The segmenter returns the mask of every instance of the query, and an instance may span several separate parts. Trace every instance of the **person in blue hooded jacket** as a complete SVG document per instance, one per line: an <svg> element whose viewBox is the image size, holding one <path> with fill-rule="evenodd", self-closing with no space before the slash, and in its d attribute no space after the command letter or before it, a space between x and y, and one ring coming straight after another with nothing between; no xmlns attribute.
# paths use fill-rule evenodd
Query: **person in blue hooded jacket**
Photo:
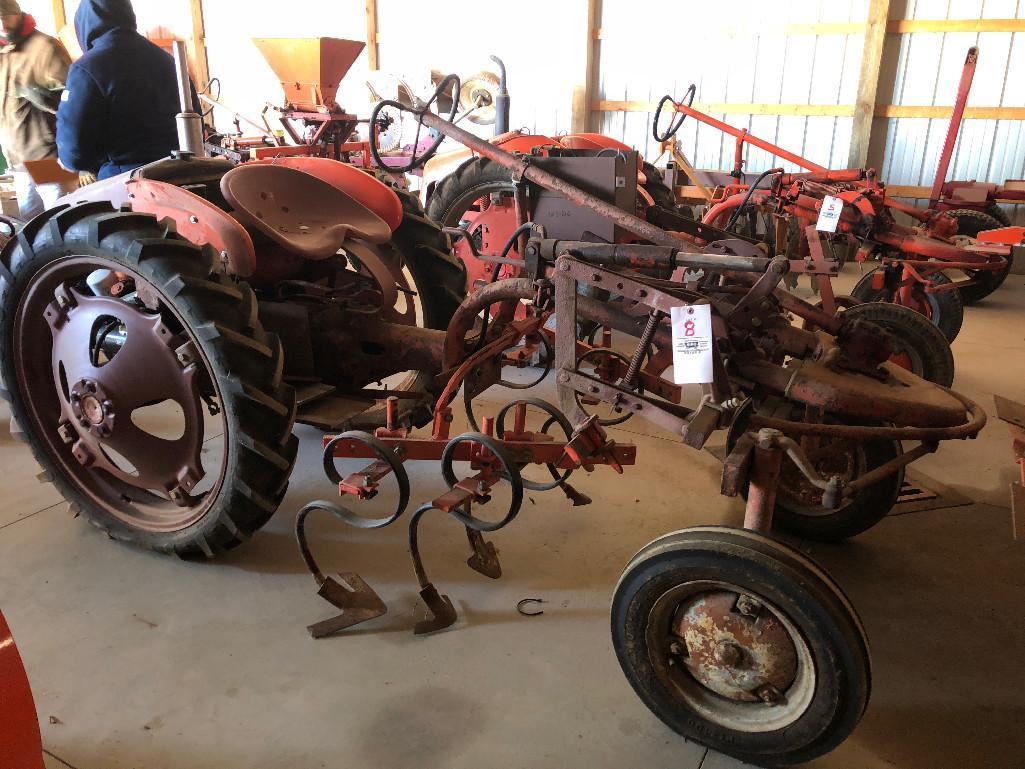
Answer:
<svg viewBox="0 0 1025 769"><path fill-rule="evenodd" d="M167 156L178 147L176 116L180 110L174 61L170 55L138 33L135 14L129 0L82 0L75 15L75 30L84 55L71 66L57 115L57 147L60 164L69 170L93 173L101 180Z"/></svg>

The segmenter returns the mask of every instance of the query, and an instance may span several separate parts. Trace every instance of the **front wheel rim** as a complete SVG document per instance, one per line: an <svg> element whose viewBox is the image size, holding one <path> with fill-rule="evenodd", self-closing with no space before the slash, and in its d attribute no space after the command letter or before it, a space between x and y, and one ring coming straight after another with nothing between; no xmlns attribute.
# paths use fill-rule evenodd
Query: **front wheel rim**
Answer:
<svg viewBox="0 0 1025 769"><path fill-rule="evenodd" d="M670 588L657 599L648 615L645 638L650 662L659 681L669 694L689 711L718 726L738 732L759 733L781 730L797 722L809 710L815 695L817 677L810 645L793 622L782 610L763 597L732 583L710 580L693 580Z"/></svg>

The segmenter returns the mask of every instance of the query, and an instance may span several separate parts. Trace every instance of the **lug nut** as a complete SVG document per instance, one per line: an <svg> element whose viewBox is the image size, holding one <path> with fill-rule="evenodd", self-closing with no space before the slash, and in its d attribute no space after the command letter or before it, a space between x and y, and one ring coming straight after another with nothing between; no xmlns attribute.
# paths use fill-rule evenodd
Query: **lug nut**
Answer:
<svg viewBox="0 0 1025 769"><path fill-rule="evenodd" d="M736 609L741 615L749 617L757 617L762 608L761 604L755 599L747 595L741 595L736 602Z"/></svg>

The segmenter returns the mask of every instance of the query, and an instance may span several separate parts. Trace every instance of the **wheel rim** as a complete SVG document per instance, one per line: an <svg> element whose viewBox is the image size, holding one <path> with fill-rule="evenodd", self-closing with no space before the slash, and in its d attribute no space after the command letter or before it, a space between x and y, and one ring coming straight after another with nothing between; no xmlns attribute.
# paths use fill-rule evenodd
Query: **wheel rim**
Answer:
<svg viewBox="0 0 1025 769"><path fill-rule="evenodd" d="M802 634L781 609L752 591L724 581L695 580L674 586L659 597L649 613L645 641L655 674L668 692L689 710L722 727L741 732L768 732L785 728L799 720L812 704L816 687L816 674L811 649Z"/></svg>
<svg viewBox="0 0 1025 769"><path fill-rule="evenodd" d="M827 478L839 476L843 483L849 483L867 472L867 464L864 449L855 442L841 439L822 438L818 447L808 453L812 465L820 475ZM781 473L777 499L790 511L800 515L817 516L829 516L840 512L850 505L851 500L835 508L826 508L822 506L823 491L810 483L793 462L784 462Z"/></svg>
<svg viewBox="0 0 1025 769"><path fill-rule="evenodd" d="M465 264L467 272L467 292L472 293L479 282L490 283L494 265L475 257L467 239L471 239L478 253L497 257L517 226L513 201L516 188L509 182L491 182L470 188L456 199L443 214L442 225L448 227L461 227L468 232L467 238L453 239L452 252ZM502 265L499 270L498 279L517 277L523 272L513 265ZM526 317L526 306L521 302L516 309L515 320ZM493 194L499 196L498 202L492 199Z"/></svg>
<svg viewBox="0 0 1025 769"><path fill-rule="evenodd" d="M74 255L54 261L33 276L20 301L15 316L13 358L18 388L25 405L31 433L62 470L64 476L100 510L132 527L153 533L181 530L201 519L216 499L227 464L227 425L219 406L222 400L209 362L181 316L160 291L125 266L99 257ZM84 278L98 270L113 270L122 275L121 286L132 285L145 301L134 302L109 294L97 296L89 290ZM219 437L221 460L216 470L203 468L203 450L217 452L209 443ZM114 327L122 338L119 348L103 348Z"/></svg>

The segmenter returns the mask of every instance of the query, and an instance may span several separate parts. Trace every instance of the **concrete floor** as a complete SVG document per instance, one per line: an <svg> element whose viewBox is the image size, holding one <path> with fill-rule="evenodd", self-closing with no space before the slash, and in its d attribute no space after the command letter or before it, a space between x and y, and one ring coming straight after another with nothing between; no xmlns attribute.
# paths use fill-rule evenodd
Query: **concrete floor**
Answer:
<svg viewBox="0 0 1025 769"><path fill-rule="evenodd" d="M465 539L451 520L427 519L421 535L431 576L461 611L454 629L420 639L410 633L418 603L402 526L367 533L316 520L311 527L314 546L327 568L360 572L390 605L389 615L339 637L313 642L304 625L331 615L304 569L290 534L294 511L310 499L333 495L319 468L318 435L305 428L299 464L283 508L253 541L217 563L184 563L114 543L81 520L72 520L52 487L34 483L35 465L22 445L0 436L0 605L14 630L34 688L49 765L82 769L266 769L333 767L541 767L723 769L740 764L670 733L634 696L615 662L608 631L609 596L623 566L639 547L666 531L707 522L739 523L741 504L718 496L719 463L708 453L688 450L638 421L616 431L615 438L638 443L640 463L622 478L603 468L576 484L597 502L575 509L557 492L531 494L517 522L495 536L506 576L494 583L465 568ZM1007 483L1015 476L1005 427L994 419L978 440L950 446L917 464L918 470L976 501L971 505L892 517L843 547L803 544L846 588L862 614L872 642L875 687L868 712L851 739L814 767L1021 767L1025 761L1025 679L1019 650L1025 646L1025 546L1011 541ZM1025 280L1013 275L1005 288L969 313L956 346L957 387L991 410L993 392L1025 401ZM413 468L414 501L430 499L444 486L434 466ZM514 608L523 597L544 597L544 616L525 619Z"/></svg>

